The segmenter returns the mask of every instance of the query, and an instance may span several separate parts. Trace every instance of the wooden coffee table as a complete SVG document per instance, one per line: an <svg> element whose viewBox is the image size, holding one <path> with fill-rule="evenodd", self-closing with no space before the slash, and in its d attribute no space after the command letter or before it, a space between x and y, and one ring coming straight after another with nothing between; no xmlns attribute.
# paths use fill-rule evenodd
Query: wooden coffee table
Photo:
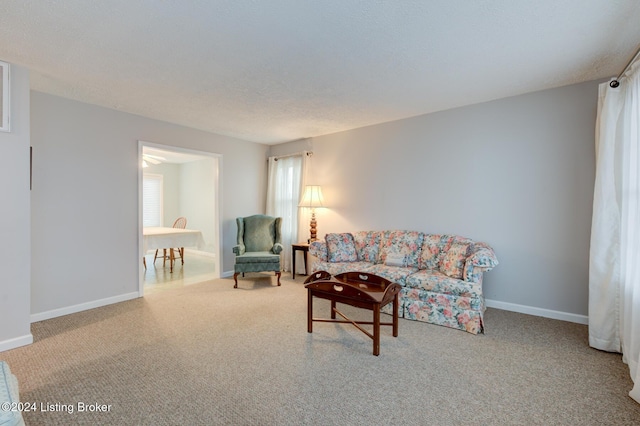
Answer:
<svg viewBox="0 0 640 426"><path fill-rule="evenodd" d="M321 271L312 274L304 283L308 291L308 332L312 334L312 325L314 321L321 322L351 323L366 335L373 340L373 355L379 356L380 351L380 325L389 325L393 327L393 336L398 337L398 296L401 286L376 275L360 272L349 272L333 276L327 272ZM364 309L373 310L373 322L353 321L336 308L337 302ZM313 318L313 296L331 301L331 319ZM393 303L393 318L391 323L380 323L380 309L389 303ZM360 326L361 324L373 325L373 334ZM340 315L344 320L336 320L336 314Z"/></svg>

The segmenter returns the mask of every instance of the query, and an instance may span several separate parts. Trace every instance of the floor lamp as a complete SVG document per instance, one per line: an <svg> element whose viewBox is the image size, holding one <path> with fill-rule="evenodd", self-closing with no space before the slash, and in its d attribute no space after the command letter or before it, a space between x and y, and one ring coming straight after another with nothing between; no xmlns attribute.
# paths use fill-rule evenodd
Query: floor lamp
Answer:
<svg viewBox="0 0 640 426"><path fill-rule="evenodd" d="M315 216L315 208L319 208L324 207L324 201L321 186L317 185L307 185L305 188L302 199L298 206L301 207L306 207L311 209L310 234L310 239L307 241L310 243L317 240L317 232L316 230L317 224Z"/></svg>

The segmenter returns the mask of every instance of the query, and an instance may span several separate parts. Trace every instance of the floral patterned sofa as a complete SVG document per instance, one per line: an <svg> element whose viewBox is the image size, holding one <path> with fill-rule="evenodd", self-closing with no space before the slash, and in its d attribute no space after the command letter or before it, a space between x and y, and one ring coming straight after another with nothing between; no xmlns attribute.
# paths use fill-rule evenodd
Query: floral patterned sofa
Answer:
<svg viewBox="0 0 640 426"><path fill-rule="evenodd" d="M484 332L483 316L485 308L482 287L483 272L490 270L499 263L490 245L455 235L426 234L421 232L396 230L398 231L364 231L353 233L330 233L325 236L325 241L315 241L310 246L309 253L316 258L312 266L312 272L323 270L335 275L344 272L359 271L378 275L401 285L399 304L400 317L441 325L466 331L473 334ZM392 313L392 305L387 305L382 312Z"/></svg>

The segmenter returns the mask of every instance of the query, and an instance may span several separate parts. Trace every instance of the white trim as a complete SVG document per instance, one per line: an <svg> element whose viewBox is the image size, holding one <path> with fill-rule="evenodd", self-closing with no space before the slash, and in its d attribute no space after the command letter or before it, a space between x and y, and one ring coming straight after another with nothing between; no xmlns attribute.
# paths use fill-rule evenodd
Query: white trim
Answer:
<svg viewBox="0 0 640 426"><path fill-rule="evenodd" d="M10 350L19 347L29 345L33 343L33 334L28 334L23 336L10 339L0 342L0 352Z"/></svg>
<svg viewBox="0 0 640 426"><path fill-rule="evenodd" d="M558 311L535 307L504 302L494 300L486 299L485 303L487 307L526 314L570 322L587 325L588 323L588 316Z"/></svg>
<svg viewBox="0 0 640 426"><path fill-rule="evenodd" d="M140 255L137 259L142 260L146 254L143 249L143 239L142 235L143 225L143 185L144 173L142 165L143 143L142 141L138 141L138 155L137 159L138 169L138 232L139 236L138 241L138 250ZM144 293L144 281L145 267L143 262L139 260L138 293L139 297L143 297Z"/></svg>
<svg viewBox="0 0 640 426"><path fill-rule="evenodd" d="M222 273L221 278L228 278L233 276L234 275L234 271L227 271Z"/></svg>
<svg viewBox="0 0 640 426"><path fill-rule="evenodd" d="M10 123L11 117L10 113L11 107L11 92L10 87L11 83L10 76L10 64L5 62L0 61L0 68L2 68L6 71L2 73L2 93L0 93L0 101L2 104L2 117L0 117L0 131L10 132Z"/></svg>
<svg viewBox="0 0 640 426"><path fill-rule="evenodd" d="M75 313L108 305L134 299L140 297L139 292L134 292L125 294L117 296L111 297L66 307L31 315L31 323L46 320L57 317Z"/></svg>

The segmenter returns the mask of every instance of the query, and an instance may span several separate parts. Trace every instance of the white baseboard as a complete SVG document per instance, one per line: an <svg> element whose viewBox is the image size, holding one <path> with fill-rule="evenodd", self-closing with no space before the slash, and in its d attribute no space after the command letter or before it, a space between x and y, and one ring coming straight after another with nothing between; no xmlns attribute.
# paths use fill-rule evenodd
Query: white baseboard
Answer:
<svg viewBox="0 0 640 426"><path fill-rule="evenodd" d="M33 336L29 332L29 334L15 338L10 339L0 342L0 352L6 351L12 349L23 346L29 345L33 343Z"/></svg>
<svg viewBox="0 0 640 426"><path fill-rule="evenodd" d="M223 272L221 276L222 278L226 278L231 277L234 275L234 271L225 271L227 272Z"/></svg>
<svg viewBox="0 0 640 426"><path fill-rule="evenodd" d="M485 302L487 307L537 316L559 320L588 325L588 316L575 314L559 311L516 304L486 299Z"/></svg>
<svg viewBox="0 0 640 426"><path fill-rule="evenodd" d="M122 302L140 297L139 292L130 293L88 302L35 314L32 314L30 318L32 323L79 312L116 303Z"/></svg>

